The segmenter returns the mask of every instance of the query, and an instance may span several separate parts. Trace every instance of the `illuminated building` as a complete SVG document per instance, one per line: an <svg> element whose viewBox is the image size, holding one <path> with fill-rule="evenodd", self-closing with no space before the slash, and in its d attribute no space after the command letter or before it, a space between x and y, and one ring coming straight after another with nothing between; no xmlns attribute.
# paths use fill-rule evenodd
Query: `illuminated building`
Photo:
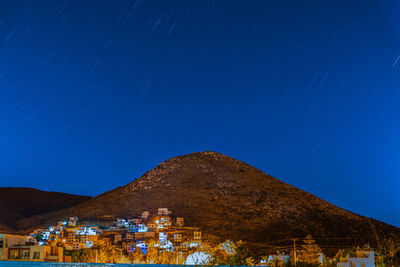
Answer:
<svg viewBox="0 0 400 267"><path fill-rule="evenodd" d="M182 217L177 217L176 220L176 225L179 227L183 227L184 225L184 218Z"/></svg>
<svg viewBox="0 0 400 267"><path fill-rule="evenodd" d="M347 261L338 263L337 267L373 267L375 266L374 259L374 251L357 251L356 253L356 257L351 257L347 256Z"/></svg>
<svg viewBox="0 0 400 267"><path fill-rule="evenodd" d="M75 227L77 223L78 219L78 217L70 217L68 222L68 226L73 227Z"/></svg>
<svg viewBox="0 0 400 267"><path fill-rule="evenodd" d="M44 245L45 246L31 245L27 245L25 236L14 235L4 234L0 234L0 260L21 261L38 261L63 262L63 247L50 246Z"/></svg>

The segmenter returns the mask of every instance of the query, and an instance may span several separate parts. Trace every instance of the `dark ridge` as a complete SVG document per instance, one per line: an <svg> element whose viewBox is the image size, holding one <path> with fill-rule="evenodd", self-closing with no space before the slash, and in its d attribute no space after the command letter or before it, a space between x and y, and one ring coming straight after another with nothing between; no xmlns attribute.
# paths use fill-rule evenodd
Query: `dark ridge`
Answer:
<svg viewBox="0 0 400 267"><path fill-rule="evenodd" d="M79 204L90 199L92 197L75 195L56 192L51 192L43 191L31 188L17 187L4 187L0 189L0 229L3 232L9 232L16 229L15 223L19 220L36 215L38 215L66 208Z"/></svg>

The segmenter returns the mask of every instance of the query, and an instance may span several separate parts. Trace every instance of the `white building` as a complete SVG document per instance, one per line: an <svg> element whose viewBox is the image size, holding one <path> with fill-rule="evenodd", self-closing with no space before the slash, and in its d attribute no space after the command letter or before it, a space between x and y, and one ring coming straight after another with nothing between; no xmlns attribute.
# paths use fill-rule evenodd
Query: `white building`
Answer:
<svg viewBox="0 0 400 267"><path fill-rule="evenodd" d="M172 213L172 212L167 209L169 208L158 208L158 215L162 216L163 215L167 216Z"/></svg>
<svg viewBox="0 0 400 267"><path fill-rule="evenodd" d="M78 217L70 217L68 222L68 226L73 227L75 227L77 223L78 219Z"/></svg>
<svg viewBox="0 0 400 267"><path fill-rule="evenodd" d="M346 261L338 263L337 267L375 267L374 260L374 251L360 251L356 252L356 257L348 257Z"/></svg>

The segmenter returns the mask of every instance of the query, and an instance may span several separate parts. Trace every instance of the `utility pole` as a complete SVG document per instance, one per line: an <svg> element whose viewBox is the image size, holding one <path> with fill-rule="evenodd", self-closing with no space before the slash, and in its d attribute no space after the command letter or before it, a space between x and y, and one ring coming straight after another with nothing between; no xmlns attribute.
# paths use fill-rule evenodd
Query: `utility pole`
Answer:
<svg viewBox="0 0 400 267"><path fill-rule="evenodd" d="M296 251L296 239L293 239L293 247L294 245L293 249L294 247L293 254L294 262L294 266L296 266L296 256L297 258Z"/></svg>
<svg viewBox="0 0 400 267"><path fill-rule="evenodd" d="M96 248L96 257L95 262L98 263L98 250Z"/></svg>

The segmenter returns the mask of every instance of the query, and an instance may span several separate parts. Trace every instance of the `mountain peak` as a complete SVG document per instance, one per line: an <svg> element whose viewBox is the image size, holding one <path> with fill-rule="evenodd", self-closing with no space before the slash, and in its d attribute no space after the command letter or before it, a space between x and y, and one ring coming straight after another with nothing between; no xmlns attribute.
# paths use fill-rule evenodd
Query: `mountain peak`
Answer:
<svg viewBox="0 0 400 267"><path fill-rule="evenodd" d="M186 161L196 162L196 160L207 159L213 159L218 160L225 159L236 160L228 156L217 152L211 151L203 151L201 152L194 152L187 154L170 158L161 163L160 165L167 165L171 163Z"/></svg>
<svg viewBox="0 0 400 267"><path fill-rule="evenodd" d="M343 237L352 238L353 245L376 244L379 238L391 237L395 239L400 239L400 229L350 212L333 205L311 194L283 182L245 163L225 155L211 151L204 151L171 158L145 173L139 178L124 186L105 193L76 206L56 212L20 221L19 226L24 229L34 226L39 222L49 223L71 216L89 220L107 220L122 217L132 218L139 215L145 210L156 212L159 207L166 207L173 211L174 216L183 216L187 225L202 227L205 235L220 239L244 240L254 247L261 247L270 241L292 238L301 238L311 233L313 237Z"/></svg>
<svg viewBox="0 0 400 267"><path fill-rule="evenodd" d="M188 154L171 158L159 164L159 165L143 174L143 175L126 186L126 190L139 190L137 189L151 190L157 187L166 187L178 189L182 187L182 183L186 186L201 186L206 182L210 184L227 185L231 182L238 182L243 185L246 184L246 179L259 178L258 176L250 176L246 178L245 172L251 170L253 172L261 173L265 176L261 178L272 177L266 175L254 168L242 162L230 157L214 151L206 151L202 152L195 152ZM267 181L263 178L262 181L258 181L257 184Z"/></svg>
<svg viewBox="0 0 400 267"><path fill-rule="evenodd" d="M193 152L189 154L185 155L188 156L192 156L190 155L197 156L211 156L217 158L225 158L227 157L232 158L228 156L218 152L212 151L203 151L201 152Z"/></svg>

